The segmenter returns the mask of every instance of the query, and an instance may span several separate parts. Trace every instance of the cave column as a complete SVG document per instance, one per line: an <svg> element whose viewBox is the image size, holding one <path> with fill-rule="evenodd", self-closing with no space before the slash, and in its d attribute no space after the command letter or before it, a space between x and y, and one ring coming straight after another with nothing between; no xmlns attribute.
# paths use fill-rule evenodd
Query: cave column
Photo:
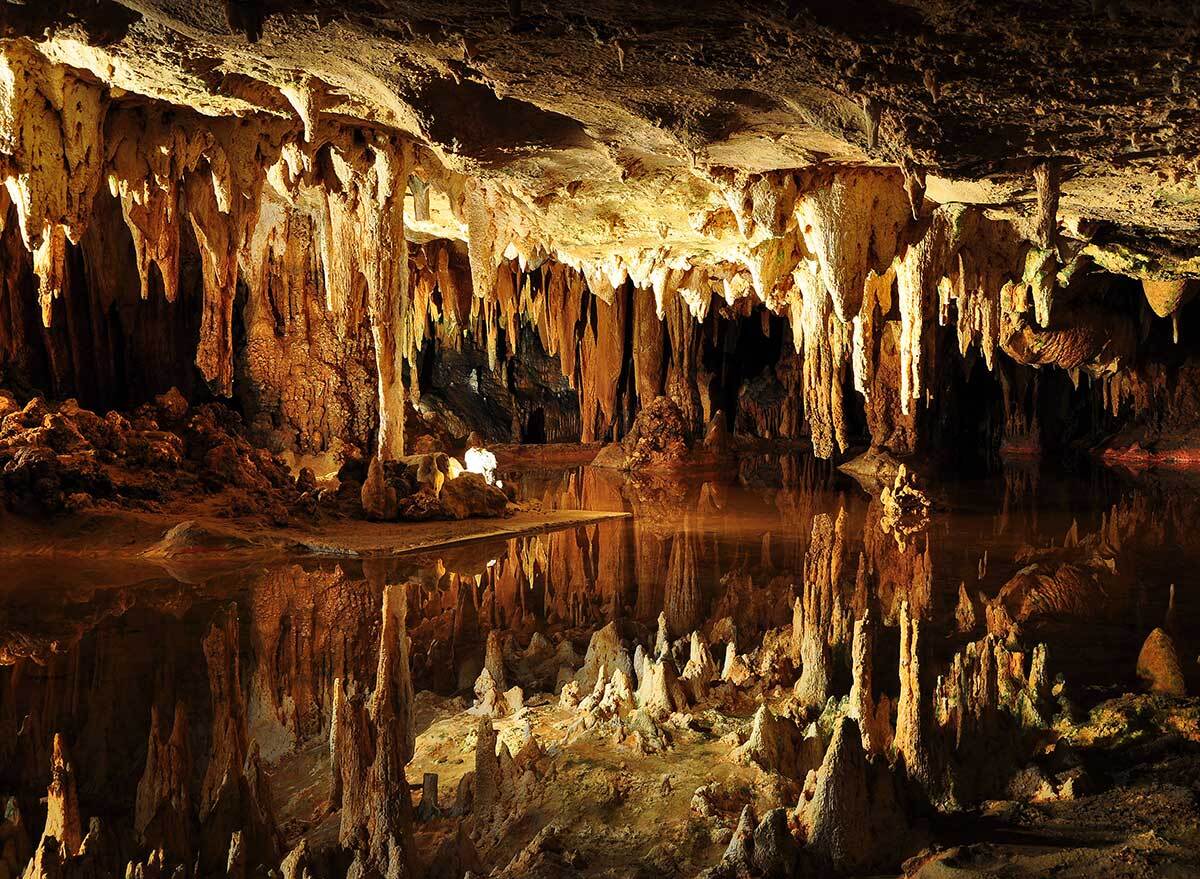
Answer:
<svg viewBox="0 0 1200 879"><path fill-rule="evenodd" d="M408 266L408 251L403 219L404 195L412 162L408 145L390 145L376 152L375 166L372 170L375 206L365 230L364 257L370 261L368 272L368 317L373 338L378 376L378 410L379 422L377 453L382 460L394 460L404 454L404 427L405 397L402 375L402 360L410 355L406 315L410 305Z"/></svg>

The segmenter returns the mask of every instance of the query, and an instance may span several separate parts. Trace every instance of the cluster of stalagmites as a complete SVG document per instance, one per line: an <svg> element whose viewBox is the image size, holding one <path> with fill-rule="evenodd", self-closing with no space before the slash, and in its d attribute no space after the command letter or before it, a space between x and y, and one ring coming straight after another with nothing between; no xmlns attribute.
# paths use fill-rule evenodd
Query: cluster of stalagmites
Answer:
<svg viewBox="0 0 1200 879"><path fill-rule="evenodd" d="M183 702L178 702L170 719L153 708L144 770L137 787L132 845L137 854L130 860L122 860L131 842L94 816L84 833L75 769L63 736L54 736L46 820L41 838L28 856L28 839L14 801L10 801L0 833L6 852L1 867L9 876L36 879L130 877L134 879L205 876L247 877L279 867L283 857L256 744L250 743L240 681L238 615L233 605L217 613L203 641L212 701L212 737L197 803L192 800L193 761L189 748L188 714ZM284 868L283 875L300 879L301 873Z"/></svg>
<svg viewBox="0 0 1200 879"><path fill-rule="evenodd" d="M899 698L881 692L873 671L878 625L871 611L839 635L828 627L842 613L832 606L822 609L820 589L799 599L794 624L767 635L757 649L740 654L730 620L710 628L725 648L716 651L702 630L672 640L665 613L652 643L629 648L616 621L593 633L581 665L566 641L556 649L539 634L522 650L493 631L488 637L484 666L475 684L474 713L481 715L475 776L461 788L454 809L466 812L474 784L476 840L490 849L503 829L529 811L537 798L542 751L527 730L516 756L505 743L497 749L492 719L524 717L525 692L512 678L547 680L547 669L557 668L558 710L566 713L565 737L601 736L640 755L670 750L720 716L736 715L758 702L749 727L727 735L733 761L753 766L793 803L758 815L747 805L722 862L707 873L712 877L853 874L893 868L924 845L921 814L930 808L958 808L998 794L1044 797L1072 796L1081 788L1078 762L1013 772L1030 760L1049 728L1052 699L1044 646L1022 654L988 634L959 651L937 681L928 672L922 622L900 605ZM701 816L717 816L719 794L702 787L692 801ZM848 696L835 693L836 666L841 660L851 663L852 683ZM779 686L795 679L791 699ZM502 791L502 805L496 809L492 790ZM481 806L478 790L489 791Z"/></svg>
<svg viewBox="0 0 1200 879"><path fill-rule="evenodd" d="M203 311L195 362L217 393L231 394L235 378L234 313L239 283L246 286L244 370L255 400L269 402L278 423L263 426L303 451L324 451L340 440L364 445L371 418L378 421L376 452L386 462L403 455L406 402L421 398L415 358L425 341L456 348L465 330L483 338L496 372L507 370L524 326L533 330L580 398L579 433L584 442L618 436L629 424L629 411L669 396L694 437L719 416L700 351L709 316L748 317L757 305L788 318L795 362L776 369L783 406L750 389L733 420L765 435L797 437L804 429L822 458L847 447L846 387L861 395L873 442L902 453L913 450L916 411L933 389L936 326L955 323L962 352L976 346L990 367L998 350L1022 365L1052 366L1109 380L1130 362L1137 341L1127 323L1089 301L1087 238L1075 228L1060 230L1056 211L1058 173L1041 164L1030 179L1038 197L1030 223L991 220L978 208L928 203L912 169L846 167L713 176L711 204L692 218L692 245L628 246L610 241L602 256L583 256L546 226L546 212L498 185L449 171L421 147L391 134L322 117L303 83L285 90L303 125L281 118L208 118L147 102L125 102L85 72L46 59L31 43L7 40L0 49L0 172L38 282L43 321L49 326L69 292L70 248L96 246L88 236L97 202L115 198L130 234L142 298L178 296L185 224L200 253ZM1175 315L1191 291L1183 282L1147 280L1146 295L1156 313ZM410 263L405 227L428 229L431 222L448 238L423 238ZM363 401L362 379L375 386L372 401ZM431 217L432 202L445 203L445 216Z"/></svg>

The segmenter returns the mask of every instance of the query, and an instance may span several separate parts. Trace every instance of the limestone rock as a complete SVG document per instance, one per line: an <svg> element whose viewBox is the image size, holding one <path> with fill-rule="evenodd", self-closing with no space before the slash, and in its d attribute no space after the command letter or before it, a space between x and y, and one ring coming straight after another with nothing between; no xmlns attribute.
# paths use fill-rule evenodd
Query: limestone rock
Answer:
<svg viewBox="0 0 1200 879"><path fill-rule="evenodd" d="M700 874L703 879L737 879L744 876L765 877L769 879L783 879L794 876L809 875L809 864L789 825L787 810L782 808L771 809L756 826L752 808L748 805L742 809L738 824L719 864Z"/></svg>
<svg viewBox="0 0 1200 879"><path fill-rule="evenodd" d="M79 809L76 776L65 741L59 733L54 736L51 762L51 780L47 793L47 817L39 849L52 837L61 845L63 856L69 858L77 854L82 843L82 822Z"/></svg>
<svg viewBox="0 0 1200 879"><path fill-rule="evenodd" d="M698 702L707 697L709 686L717 675L717 670L707 641L699 631L692 631L689 644L689 658L680 677L681 683L689 693L692 702Z"/></svg>
<svg viewBox="0 0 1200 879"><path fill-rule="evenodd" d="M415 858L412 837L412 808L405 771L414 749L413 694L406 627L407 590L404 585L390 584L384 587L375 688L369 696L354 692L336 680L330 738L332 784L336 802L341 804L339 840L342 847L353 852L361 867L388 875L411 875Z"/></svg>
<svg viewBox="0 0 1200 879"><path fill-rule="evenodd" d="M504 514L508 505L508 500L503 491L493 485L489 485L480 474L464 472L456 478L447 480L442 487L439 500L449 516L454 519L464 519L474 517L500 516Z"/></svg>
<svg viewBox="0 0 1200 879"><path fill-rule="evenodd" d="M363 511L367 518L376 521L391 521L397 517L398 503L396 490L385 481L383 463L378 457L373 457L369 465L367 478L362 487L361 494Z"/></svg>
<svg viewBox="0 0 1200 879"><path fill-rule="evenodd" d="M617 669L623 670L627 678L632 679L634 674L633 663L621 639L617 623L613 621L593 633L589 641L583 665L574 677L582 690L590 690L596 686L597 679L603 669L610 672Z"/></svg>
<svg viewBox="0 0 1200 879"><path fill-rule="evenodd" d="M726 644L726 652L720 675L721 680L731 683L736 687L742 687L752 678L753 672L743 657L737 653L735 643L731 641Z"/></svg>
<svg viewBox="0 0 1200 879"><path fill-rule="evenodd" d="M135 807L134 828L143 846L150 850L160 849L175 863L190 863L193 843L191 832L192 808L190 797L191 758L188 743L188 726L185 706L181 701L176 704L173 722L169 731L161 721L157 706L152 706L150 731L145 769L139 782Z"/></svg>
<svg viewBox="0 0 1200 879"><path fill-rule="evenodd" d="M1151 308L1158 317L1163 318L1171 316L1185 303L1195 296L1197 286L1194 281L1186 279L1172 280L1154 280L1147 278L1142 278L1142 284L1144 293Z"/></svg>
<svg viewBox="0 0 1200 879"><path fill-rule="evenodd" d="M416 821L425 822L439 816L441 812L438 802L438 773L425 772L423 778L421 800L415 812Z"/></svg>
<svg viewBox="0 0 1200 879"><path fill-rule="evenodd" d="M669 717L672 713L686 709L688 703L686 695L679 682L677 672L669 657L657 661L648 659L644 663L642 677L639 682L636 699L639 708L651 717L660 720Z"/></svg>
<svg viewBox="0 0 1200 879"><path fill-rule="evenodd" d="M899 662L900 686L894 742L897 753L903 758L909 777L927 785L931 782L931 771L928 739L929 710L922 704L930 691L923 677L922 666L921 623L911 615L908 603L903 602L900 614L900 658Z"/></svg>
<svg viewBox="0 0 1200 879"><path fill-rule="evenodd" d="M849 716L858 720L863 737L862 746L870 754L885 754L891 746L893 738L890 718L891 700L884 694L876 694L874 685L873 662L875 646L875 629L873 616L869 608L862 619L855 622L852 652L852 684L849 700Z"/></svg>
<svg viewBox="0 0 1200 879"><path fill-rule="evenodd" d="M32 843L16 798L8 797L4 804L3 821L0 825L0 859L3 863L9 877L19 876L32 855Z"/></svg>
<svg viewBox="0 0 1200 879"><path fill-rule="evenodd" d="M811 801L802 805L802 816L808 832L808 846L820 863L839 873L856 874L894 867L917 846L911 837L909 823L899 803L895 782L885 762L868 762L861 744L861 734L854 719L843 718L837 726L828 750L817 774L816 787Z"/></svg>
<svg viewBox="0 0 1200 879"><path fill-rule="evenodd" d="M978 613L974 602L967 590L965 582L960 583L958 600L955 615L958 631L962 633L971 633L978 627Z"/></svg>
<svg viewBox="0 0 1200 879"><path fill-rule="evenodd" d="M767 705L760 705L754 716L750 735L746 743L734 752L735 759L756 764L767 772L777 772L791 779L803 780L809 771L816 769L820 764L825 752L824 743L814 724L807 731L803 730L790 718L776 716Z"/></svg>

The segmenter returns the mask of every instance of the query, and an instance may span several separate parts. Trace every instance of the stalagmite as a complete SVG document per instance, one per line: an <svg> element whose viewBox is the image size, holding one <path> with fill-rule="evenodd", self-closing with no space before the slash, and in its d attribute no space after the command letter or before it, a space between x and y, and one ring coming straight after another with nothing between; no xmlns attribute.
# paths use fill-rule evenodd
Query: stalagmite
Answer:
<svg viewBox="0 0 1200 879"><path fill-rule="evenodd" d="M54 839L61 845L63 857L68 858L77 854L82 843L82 821L79 809L76 774L65 742L60 734L55 734L51 759L51 781L47 791L47 816L40 847L49 839Z"/></svg>
<svg viewBox="0 0 1200 879"><path fill-rule="evenodd" d="M803 820L808 832L808 848L826 868L841 874L862 874L893 866L918 846L911 834L908 820L900 804L894 778L886 763L879 759L869 762L861 745L862 736L855 721L849 717L840 719L817 775L816 788L810 802L801 804Z"/></svg>
<svg viewBox="0 0 1200 879"><path fill-rule="evenodd" d="M959 632L964 633L970 633L978 627L978 615L974 601L967 591L965 582L960 582L958 601L955 614L956 621Z"/></svg>
<svg viewBox="0 0 1200 879"><path fill-rule="evenodd" d="M428 821L439 816L441 811L438 802L438 774L427 772L423 774L422 793L421 800L415 812L415 818L419 821Z"/></svg>
<svg viewBox="0 0 1200 879"><path fill-rule="evenodd" d="M489 632L486 644L484 667L481 671L474 685L476 700L471 712L490 717L501 717L517 711L522 707L524 695L520 687L508 687L499 632L494 629Z"/></svg>
<svg viewBox="0 0 1200 879"><path fill-rule="evenodd" d="M1168 634L1160 628L1156 628L1148 636L1139 653L1137 660L1137 676L1150 692L1171 696L1182 697L1187 695L1185 679L1180 665L1174 642Z"/></svg>
<svg viewBox="0 0 1200 879"><path fill-rule="evenodd" d="M390 521L396 518L398 512L397 491L385 481L383 465L379 457L373 456L368 467L368 476L361 489L361 501L363 511L368 519L379 521Z"/></svg>
<svg viewBox="0 0 1200 879"><path fill-rule="evenodd" d="M666 657L656 661L649 658L645 660L635 696L639 708L654 718L660 720L667 718L674 712L686 709L688 702L685 692L679 682L677 671L670 658Z"/></svg>
<svg viewBox="0 0 1200 879"><path fill-rule="evenodd" d="M789 778L803 780L809 771L818 769L825 752L825 743L814 725L806 732L790 718L777 716L765 705L760 705L754 716L749 737L746 742L734 752L735 759L754 763L769 772L777 772Z"/></svg>
<svg viewBox="0 0 1200 879"><path fill-rule="evenodd" d="M589 642L583 665L575 675L575 680L582 690L589 690L595 687L603 668L611 671L619 669L632 679L634 672L632 661L621 640L618 626L614 620L593 633Z"/></svg>
<svg viewBox="0 0 1200 879"><path fill-rule="evenodd" d="M682 684L690 693L693 702L698 702L707 697L709 685L717 675L717 670L711 655L711 649L707 641L699 631L692 631L689 643L689 657L680 678Z"/></svg>
<svg viewBox="0 0 1200 879"><path fill-rule="evenodd" d="M22 816L16 797L5 797L3 819L0 823L0 860L10 878L19 876L32 855L33 848L29 833Z"/></svg>

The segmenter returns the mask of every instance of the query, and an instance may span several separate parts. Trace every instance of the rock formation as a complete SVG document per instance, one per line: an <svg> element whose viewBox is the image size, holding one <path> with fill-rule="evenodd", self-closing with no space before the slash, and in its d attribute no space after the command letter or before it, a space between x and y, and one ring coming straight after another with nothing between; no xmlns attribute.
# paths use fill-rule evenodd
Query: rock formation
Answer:
<svg viewBox="0 0 1200 879"><path fill-rule="evenodd" d="M1174 643L1170 636L1160 628L1156 628L1148 636L1138 655L1136 671L1144 686L1152 692L1172 696L1181 697L1187 695L1186 684Z"/></svg>
<svg viewBox="0 0 1200 879"><path fill-rule="evenodd" d="M201 827L198 859L206 870L225 865L232 835L241 832L243 850L248 865L277 864L280 858L279 841L262 770L258 745L249 741L241 678L239 614L236 604L230 604L216 614L204 639L203 648L207 662L212 711L212 741L200 791L198 810Z"/></svg>
<svg viewBox="0 0 1200 879"><path fill-rule="evenodd" d="M776 716L768 706L764 705L759 707L754 716L750 734L745 744L736 751L736 758L752 762L769 772L777 772L789 778L803 781L809 772L818 768L825 753L825 743L813 723L806 732L790 718Z"/></svg>
<svg viewBox="0 0 1200 879"><path fill-rule="evenodd" d="M406 624L407 588L403 585L389 585L384 588L375 688L370 695L348 692L340 680L335 683L334 714L331 721L330 740L333 804L340 807L339 844L352 854L358 870L388 876L413 876L415 857L412 845L412 808L404 766L411 760L414 744L412 713L413 697Z"/></svg>
<svg viewBox="0 0 1200 879"><path fill-rule="evenodd" d="M38 853L35 857L35 865L41 858L41 852L46 849L48 840L55 840L61 851L61 857L65 859L71 858L78 854L83 838L75 771L62 736L55 734L51 762L51 781L47 793L47 816L41 840L37 847ZM49 867L41 867L33 875L44 875Z"/></svg>
<svg viewBox="0 0 1200 879"><path fill-rule="evenodd" d="M138 785L134 821L134 829L142 845L149 850L162 852L173 863L190 863L194 843L190 784L192 766L188 740L187 712L180 701L175 708L172 725L168 728L162 720L157 705L152 708L145 769Z"/></svg>
<svg viewBox="0 0 1200 879"><path fill-rule="evenodd" d="M802 806L802 818L807 830L808 849L820 863L840 874L858 874L893 866L918 847L902 804L895 779L886 763L879 759L868 761L861 743L862 735L854 719L844 717L836 727L828 750L817 774L816 787L811 800Z"/></svg>

